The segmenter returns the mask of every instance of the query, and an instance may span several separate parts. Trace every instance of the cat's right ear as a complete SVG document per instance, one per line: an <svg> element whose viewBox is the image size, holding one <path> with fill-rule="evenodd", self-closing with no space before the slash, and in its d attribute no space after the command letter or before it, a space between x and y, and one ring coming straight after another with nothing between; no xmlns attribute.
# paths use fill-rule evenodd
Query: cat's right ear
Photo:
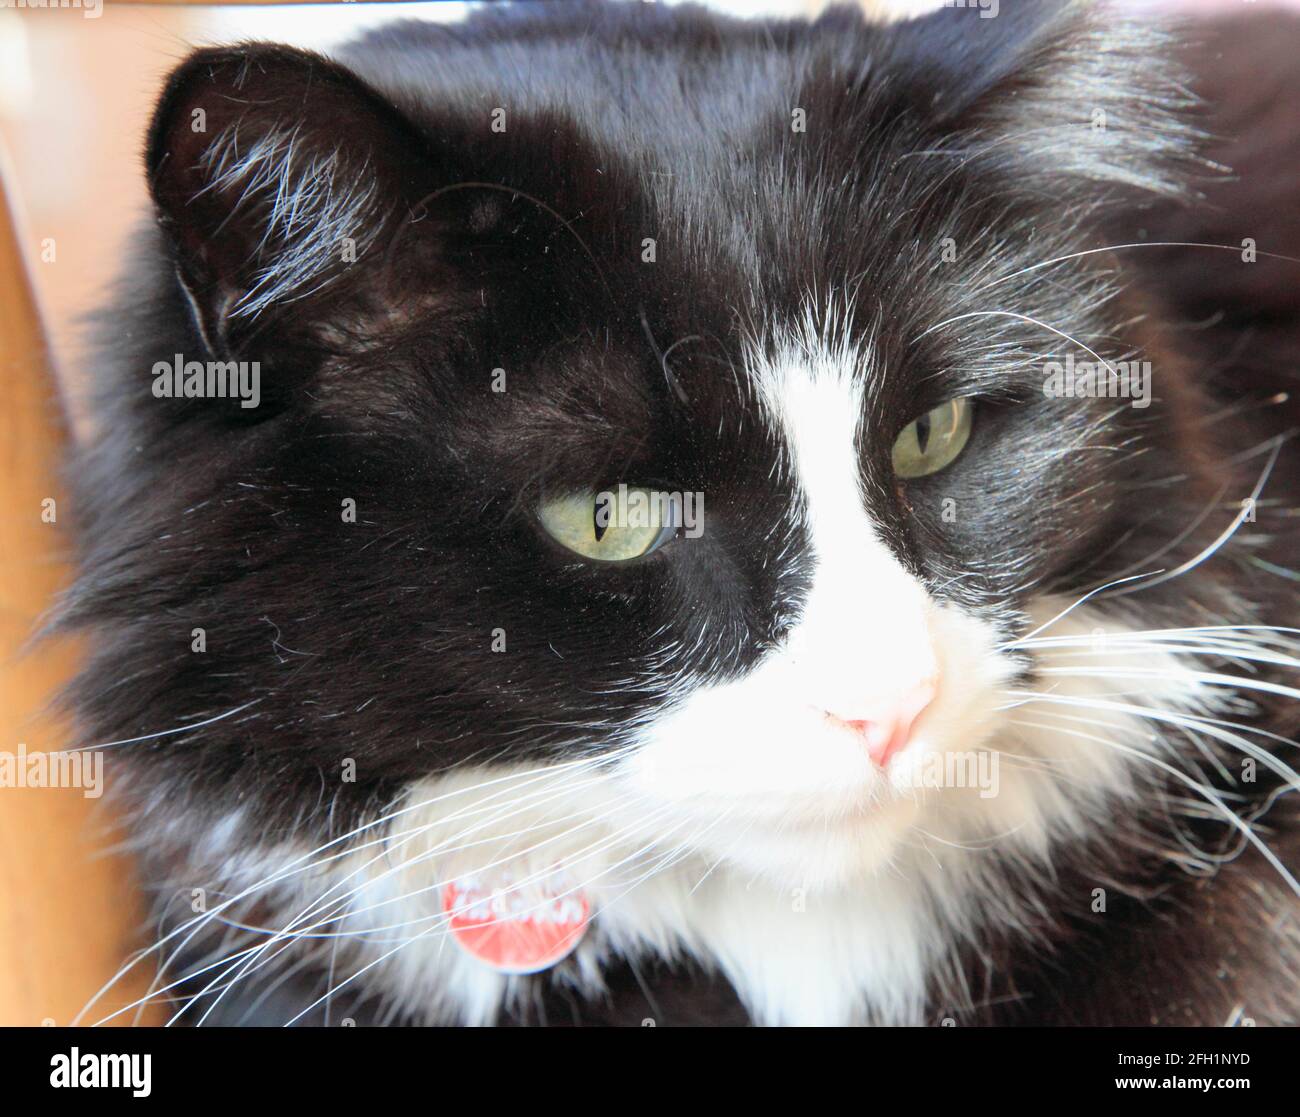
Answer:
<svg viewBox="0 0 1300 1117"><path fill-rule="evenodd" d="M200 50L169 77L147 137L146 164L151 194L204 340L213 354L232 355L273 319L278 339L288 330L309 331L343 287L346 273L379 253L402 198L422 191L429 164L422 140L390 104L346 69L320 55L282 46L260 44Z"/></svg>
<svg viewBox="0 0 1300 1117"><path fill-rule="evenodd" d="M1195 102L1187 90L1187 80L1176 61L1174 40L1147 19L1106 4L1077 0L952 0L941 8L917 18L890 25L884 33L894 65L905 66L914 107L934 131L934 142L952 154L999 168L1008 183L1023 189L1026 199L1076 200L1092 205L1111 197L1129 197L1108 188L1123 187L1152 195L1185 196L1189 183L1209 168L1195 157L1201 137L1193 122Z"/></svg>

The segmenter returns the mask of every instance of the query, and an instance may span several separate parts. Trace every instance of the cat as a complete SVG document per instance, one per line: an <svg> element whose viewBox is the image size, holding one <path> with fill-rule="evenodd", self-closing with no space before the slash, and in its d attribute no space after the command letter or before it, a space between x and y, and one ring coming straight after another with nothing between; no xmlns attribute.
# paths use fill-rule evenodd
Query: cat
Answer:
<svg viewBox="0 0 1300 1117"><path fill-rule="evenodd" d="M142 228L102 328L95 435L74 458L81 572L62 619L93 638L72 696L84 743L104 749L156 911L158 936L142 959L176 1022L198 1024L1265 1024L1300 1020L1295 783L1295 471L1282 352L1294 342L1293 275L1258 203L1288 177L1260 167L1254 206L1196 249L1211 201L1236 191L1177 37L1115 11L1067 1L1002 2L994 19L969 5L883 26L845 9L808 21L741 21L685 6L563 4L479 12L454 27L400 21L326 57L266 42L198 49L167 78L145 144L155 221Z"/></svg>

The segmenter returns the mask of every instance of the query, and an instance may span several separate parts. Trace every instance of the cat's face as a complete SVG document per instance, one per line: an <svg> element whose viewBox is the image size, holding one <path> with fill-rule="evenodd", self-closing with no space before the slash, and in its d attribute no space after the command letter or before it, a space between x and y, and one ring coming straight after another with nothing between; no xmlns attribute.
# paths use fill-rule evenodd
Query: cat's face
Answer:
<svg viewBox="0 0 1300 1117"><path fill-rule="evenodd" d="M783 880L825 883L884 866L922 834L958 843L1018 832L1026 849L1085 828L1089 803L1130 787L1122 757L1016 720L1017 689L1036 685L1033 657L1019 638L1172 539L1204 496L1199 480L1152 508L1148 486L1178 471L1175 370L1151 403L1044 394L1045 363L1073 354L1126 359L1106 276L1088 262L1049 263L1079 244L1053 213L1113 181L1163 186L1148 132L1129 121L1100 141L1059 92L1050 19L980 21L950 10L929 31L868 29L843 16L782 41L648 15L641 64L611 45L564 85L552 58L521 78L505 44L482 56L418 34L354 49L347 69L276 47L204 53L173 77L149 141L151 182L185 295L165 268L131 403L149 502L130 530L158 542L135 602L159 615L136 633L142 646L175 647L161 680L132 675L133 718L215 717L191 751L211 785L194 796L246 811L245 788L286 812L320 801L349 762L367 796L413 787L417 799L526 770L580 773L581 796L556 791L553 824L595 802L640 835ZM150 397L146 369L173 355L260 362L261 406ZM670 514L638 522L619 489L670 496ZM1052 633L1121 630L1119 619L1085 612ZM985 36L938 64L934 36ZM1017 126L1039 129L1030 151L1006 154ZM623 72L638 74L626 104L610 92ZM196 627L207 634L202 655L186 652Z"/></svg>

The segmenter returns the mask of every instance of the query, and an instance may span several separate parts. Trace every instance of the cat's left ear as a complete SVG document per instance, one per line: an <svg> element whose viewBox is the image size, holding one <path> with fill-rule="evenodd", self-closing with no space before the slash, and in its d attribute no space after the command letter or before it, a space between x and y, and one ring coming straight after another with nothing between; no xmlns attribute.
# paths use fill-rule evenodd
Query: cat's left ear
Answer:
<svg viewBox="0 0 1300 1117"><path fill-rule="evenodd" d="M422 188L424 144L393 107L348 71L321 56L288 47L262 44L197 51L169 77L149 132L146 154L148 179L160 222L171 242L178 272L209 350L224 356L238 352L264 320L286 309L281 322L306 330L309 309L318 319L330 297L338 297L348 271L374 262L367 256L381 244L403 197Z"/></svg>

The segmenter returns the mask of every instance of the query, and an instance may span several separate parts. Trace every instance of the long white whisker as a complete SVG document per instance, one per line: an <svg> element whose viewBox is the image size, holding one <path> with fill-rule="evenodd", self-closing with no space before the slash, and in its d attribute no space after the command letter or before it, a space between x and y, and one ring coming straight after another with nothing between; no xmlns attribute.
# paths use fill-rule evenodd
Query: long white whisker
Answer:
<svg viewBox="0 0 1300 1117"><path fill-rule="evenodd" d="M1238 246L1196 242L1183 242L1149 241L1106 246L1101 248L1079 251L1040 262L999 277L977 288L978 293L1032 271L1092 255L1136 248L1167 247L1191 247L1226 250L1239 254L1243 251L1242 246ZM1255 254L1288 262L1300 263L1300 259L1285 255L1256 249Z"/></svg>
<svg viewBox="0 0 1300 1117"><path fill-rule="evenodd" d="M1092 740L1156 766L1190 787L1220 809L1223 815L1262 855L1296 894L1300 897L1300 884L1272 851L1255 834L1251 828L1214 793L1196 782L1173 766L1155 757L1105 738L1075 730L1069 730L1058 727L1041 726L1053 732L1060 732Z"/></svg>
<svg viewBox="0 0 1300 1117"><path fill-rule="evenodd" d="M1263 490L1280 454L1287 436L1279 436L1273 440L1275 445L1249 497L1243 501L1240 509L1229 526L1211 543L1199 553L1173 569L1149 576L1150 580L1141 585L1115 590L1106 596L1119 597L1169 581L1195 568L1212 556L1228 541L1251 514L1255 503Z"/></svg>

